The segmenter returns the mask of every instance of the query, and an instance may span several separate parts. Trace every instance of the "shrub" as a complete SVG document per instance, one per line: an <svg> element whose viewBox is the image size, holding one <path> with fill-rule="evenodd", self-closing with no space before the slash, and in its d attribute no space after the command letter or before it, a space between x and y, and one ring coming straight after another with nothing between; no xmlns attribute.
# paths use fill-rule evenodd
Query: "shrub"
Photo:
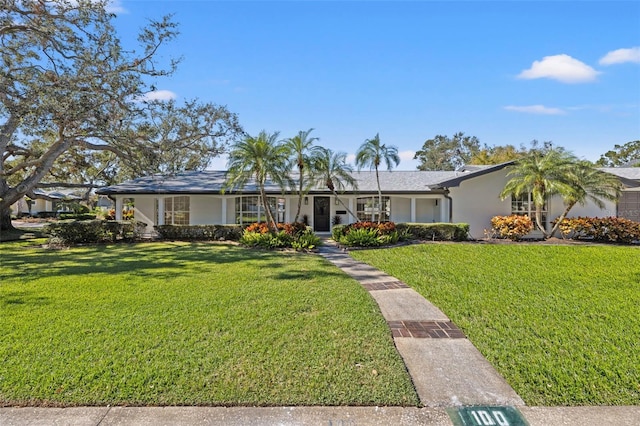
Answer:
<svg viewBox="0 0 640 426"><path fill-rule="evenodd" d="M395 244L400 240L400 236L398 232L399 231L393 231L387 234L381 235L378 238L379 242L380 240L381 245L390 245Z"/></svg>
<svg viewBox="0 0 640 426"><path fill-rule="evenodd" d="M91 220L96 219L96 215L91 213L60 213L58 217L62 220Z"/></svg>
<svg viewBox="0 0 640 426"><path fill-rule="evenodd" d="M469 231L469 225L465 223L459 223L455 224L451 223L403 223L397 225L396 228L399 234L399 238L406 239L426 240L437 241L463 241L468 239Z"/></svg>
<svg viewBox="0 0 640 426"><path fill-rule="evenodd" d="M299 222L293 223L278 223L277 226L278 230L283 231L289 235L292 236L300 235L307 230L307 226L303 223ZM244 231L253 232L257 232L263 234L271 232L270 228L266 222L257 222L247 226Z"/></svg>
<svg viewBox="0 0 640 426"><path fill-rule="evenodd" d="M159 225L154 227L162 239L190 241L193 240L223 240L238 241L243 234L241 226L237 225Z"/></svg>
<svg viewBox="0 0 640 426"><path fill-rule="evenodd" d="M263 233L255 231L251 231L245 230L242 235L239 241L242 245L249 247L255 247L267 249L271 248L271 243L272 235L269 233Z"/></svg>
<svg viewBox="0 0 640 426"><path fill-rule="evenodd" d="M296 240L292 241L291 247L297 251L301 251L312 250L316 248L321 245L321 239L310 230L306 230L304 233L300 234Z"/></svg>
<svg viewBox="0 0 640 426"><path fill-rule="evenodd" d="M364 227L357 227L352 229L339 239L339 243L352 247L376 247L381 245L381 241L379 239L379 233L377 229Z"/></svg>
<svg viewBox="0 0 640 426"><path fill-rule="evenodd" d="M332 229L332 239L337 242L339 241L341 237L345 235L347 229L346 225L334 225Z"/></svg>
<svg viewBox="0 0 640 426"><path fill-rule="evenodd" d="M576 218L566 218L560 223L559 228L563 236L578 239L589 239L600 242L624 243L628 244L636 241L640 241L640 223L626 219L613 217L599 218L578 217Z"/></svg>
<svg viewBox="0 0 640 426"><path fill-rule="evenodd" d="M44 219L51 218L56 218L58 214L57 212L51 211L40 211L33 216Z"/></svg>
<svg viewBox="0 0 640 426"><path fill-rule="evenodd" d="M85 243L96 243L126 241L131 241L139 238L146 224L144 222L130 221L118 221L84 220L78 221L70 220L49 224L45 227L45 231L50 235L49 240L49 244L58 245L71 245Z"/></svg>
<svg viewBox="0 0 640 426"><path fill-rule="evenodd" d="M491 219L491 225L500 238L507 238L516 241L521 239L532 231L534 227L532 221L528 216L516 215L512 215L508 216L496 216Z"/></svg>
<svg viewBox="0 0 640 426"><path fill-rule="evenodd" d="M239 242L245 246L265 249L292 248L298 251L314 249L321 244L321 239L305 227L304 231L300 232L298 226L283 226L281 230L277 233L273 233L268 231L263 232L264 226L253 226L251 225L244 230Z"/></svg>
<svg viewBox="0 0 640 426"><path fill-rule="evenodd" d="M385 222L381 223L366 221L363 221L343 226L339 225L333 227L332 236L334 240L342 244L352 247L373 247L392 244L396 243L399 239L399 233L397 232L395 223L391 222Z"/></svg>

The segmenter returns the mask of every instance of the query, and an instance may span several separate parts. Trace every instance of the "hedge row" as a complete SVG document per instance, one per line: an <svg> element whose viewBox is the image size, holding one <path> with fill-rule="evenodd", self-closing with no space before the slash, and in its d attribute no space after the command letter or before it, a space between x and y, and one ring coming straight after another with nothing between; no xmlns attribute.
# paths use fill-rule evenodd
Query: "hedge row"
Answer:
<svg viewBox="0 0 640 426"><path fill-rule="evenodd" d="M241 237L243 233L243 228L239 225L160 225L155 227L161 238L168 240L223 240L238 241Z"/></svg>
<svg viewBox="0 0 640 426"><path fill-rule="evenodd" d="M96 214L92 213L60 213L58 217L62 220L91 220L96 219Z"/></svg>
<svg viewBox="0 0 640 426"><path fill-rule="evenodd" d="M65 221L60 221L46 225L44 231L49 234L49 244L56 245L69 245L85 243L96 243L126 241L132 241L138 239L146 226L145 222L131 221L114 221L92 220L69 220Z"/></svg>
<svg viewBox="0 0 640 426"><path fill-rule="evenodd" d="M420 240L445 241L464 241L468 239L469 235L469 224L465 223L400 223L395 226L401 235L406 235L410 238Z"/></svg>
<svg viewBox="0 0 640 426"><path fill-rule="evenodd" d="M575 218L566 218L560 223L559 228L564 237L578 239L586 239L599 242L630 243L640 240L640 223L622 218L611 217L601 218L579 217Z"/></svg>

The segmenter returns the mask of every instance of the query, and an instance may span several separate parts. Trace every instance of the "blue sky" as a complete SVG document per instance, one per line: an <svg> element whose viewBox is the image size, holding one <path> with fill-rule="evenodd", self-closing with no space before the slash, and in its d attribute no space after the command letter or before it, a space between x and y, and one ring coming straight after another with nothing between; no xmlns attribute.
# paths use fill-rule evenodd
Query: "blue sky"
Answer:
<svg viewBox="0 0 640 426"><path fill-rule="evenodd" d="M640 139L640 1L468 1L464 2L408 1L161 1L121 0L111 5L118 15L116 22L123 41L130 40L145 22L171 12L180 24L180 37L161 52L164 57L184 57L175 76L157 82L159 98L193 99L225 105L239 116L240 122L249 134L279 131L283 139L313 127L321 145L353 155L362 142L379 132L382 142L396 146L403 156L398 170L414 170L417 164L412 154L437 134L450 136L460 131L490 145L528 145L532 140L549 141L568 149L583 159L596 160L615 145ZM224 158L212 164L213 169L225 168Z"/></svg>

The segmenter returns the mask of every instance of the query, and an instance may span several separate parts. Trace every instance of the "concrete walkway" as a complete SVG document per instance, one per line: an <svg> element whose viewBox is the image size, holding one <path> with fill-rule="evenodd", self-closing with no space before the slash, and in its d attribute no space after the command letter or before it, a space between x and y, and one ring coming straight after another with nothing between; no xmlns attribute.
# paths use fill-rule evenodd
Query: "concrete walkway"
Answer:
<svg viewBox="0 0 640 426"><path fill-rule="evenodd" d="M610 407L528 407L463 334L440 310L399 280L365 264L357 261L328 241L320 250L320 254L360 283L376 301L391 330L395 344L407 367L424 408L408 407L78 407L66 408L12 407L0 408L0 426L27 425L105 426L110 425L223 425L228 426L261 425L323 425L327 426L390 425L410 426L427 425L437 426L466 425L478 426L491 425L570 426L597 425L640 426L640 406ZM500 406L516 412L521 420L502 417L488 417L489 409L477 417L467 416L465 422L461 413L472 406Z"/></svg>
<svg viewBox="0 0 640 426"><path fill-rule="evenodd" d="M524 402L446 315L418 293L397 279L353 258L326 240L320 251L321 255L360 283L376 301L394 336L394 342L405 363L423 407L447 407L480 405L523 406Z"/></svg>

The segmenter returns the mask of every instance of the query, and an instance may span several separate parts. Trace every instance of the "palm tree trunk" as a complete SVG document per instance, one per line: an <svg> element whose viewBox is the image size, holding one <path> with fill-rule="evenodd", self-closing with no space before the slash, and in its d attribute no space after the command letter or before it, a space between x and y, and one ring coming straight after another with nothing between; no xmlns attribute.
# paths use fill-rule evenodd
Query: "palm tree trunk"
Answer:
<svg viewBox="0 0 640 426"><path fill-rule="evenodd" d="M272 232L277 233L278 231L277 224L273 216L263 185L260 185L260 192L265 213L268 225Z"/></svg>
<svg viewBox="0 0 640 426"><path fill-rule="evenodd" d="M378 219L377 223L379 224L381 223L382 209L382 196L379 178L379 175L377 165L375 169L376 171L376 176L378 192L378 202L379 200L378 209Z"/></svg>
<svg viewBox="0 0 640 426"><path fill-rule="evenodd" d="M548 239L549 235L546 230L542 224L542 206L536 206L535 217L535 221L538 228L543 234L543 239Z"/></svg>
<svg viewBox="0 0 640 426"><path fill-rule="evenodd" d="M332 192L336 199L338 203L342 205L353 218L358 222L360 221L358 218L347 206L339 197L336 191L334 190L332 190Z"/></svg>
<svg viewBox="0 0 640 426"><path fill-rule="evenodd" d="M297 209L293 223L297 222L300 215L303 193L303 178L302 174L304 169L299 166L299 187L298 192Z"/></svg>
<svg viewBox="0 0 640 426"><path fill-rule="evenodd" d="M566 207L562 214L556 219L556 222L550 232L550 237L554 237L553 236L557 231L558 230L561 223L566 217L569 212L575 204L575 202L573 202L566 206Z"/></svg>

